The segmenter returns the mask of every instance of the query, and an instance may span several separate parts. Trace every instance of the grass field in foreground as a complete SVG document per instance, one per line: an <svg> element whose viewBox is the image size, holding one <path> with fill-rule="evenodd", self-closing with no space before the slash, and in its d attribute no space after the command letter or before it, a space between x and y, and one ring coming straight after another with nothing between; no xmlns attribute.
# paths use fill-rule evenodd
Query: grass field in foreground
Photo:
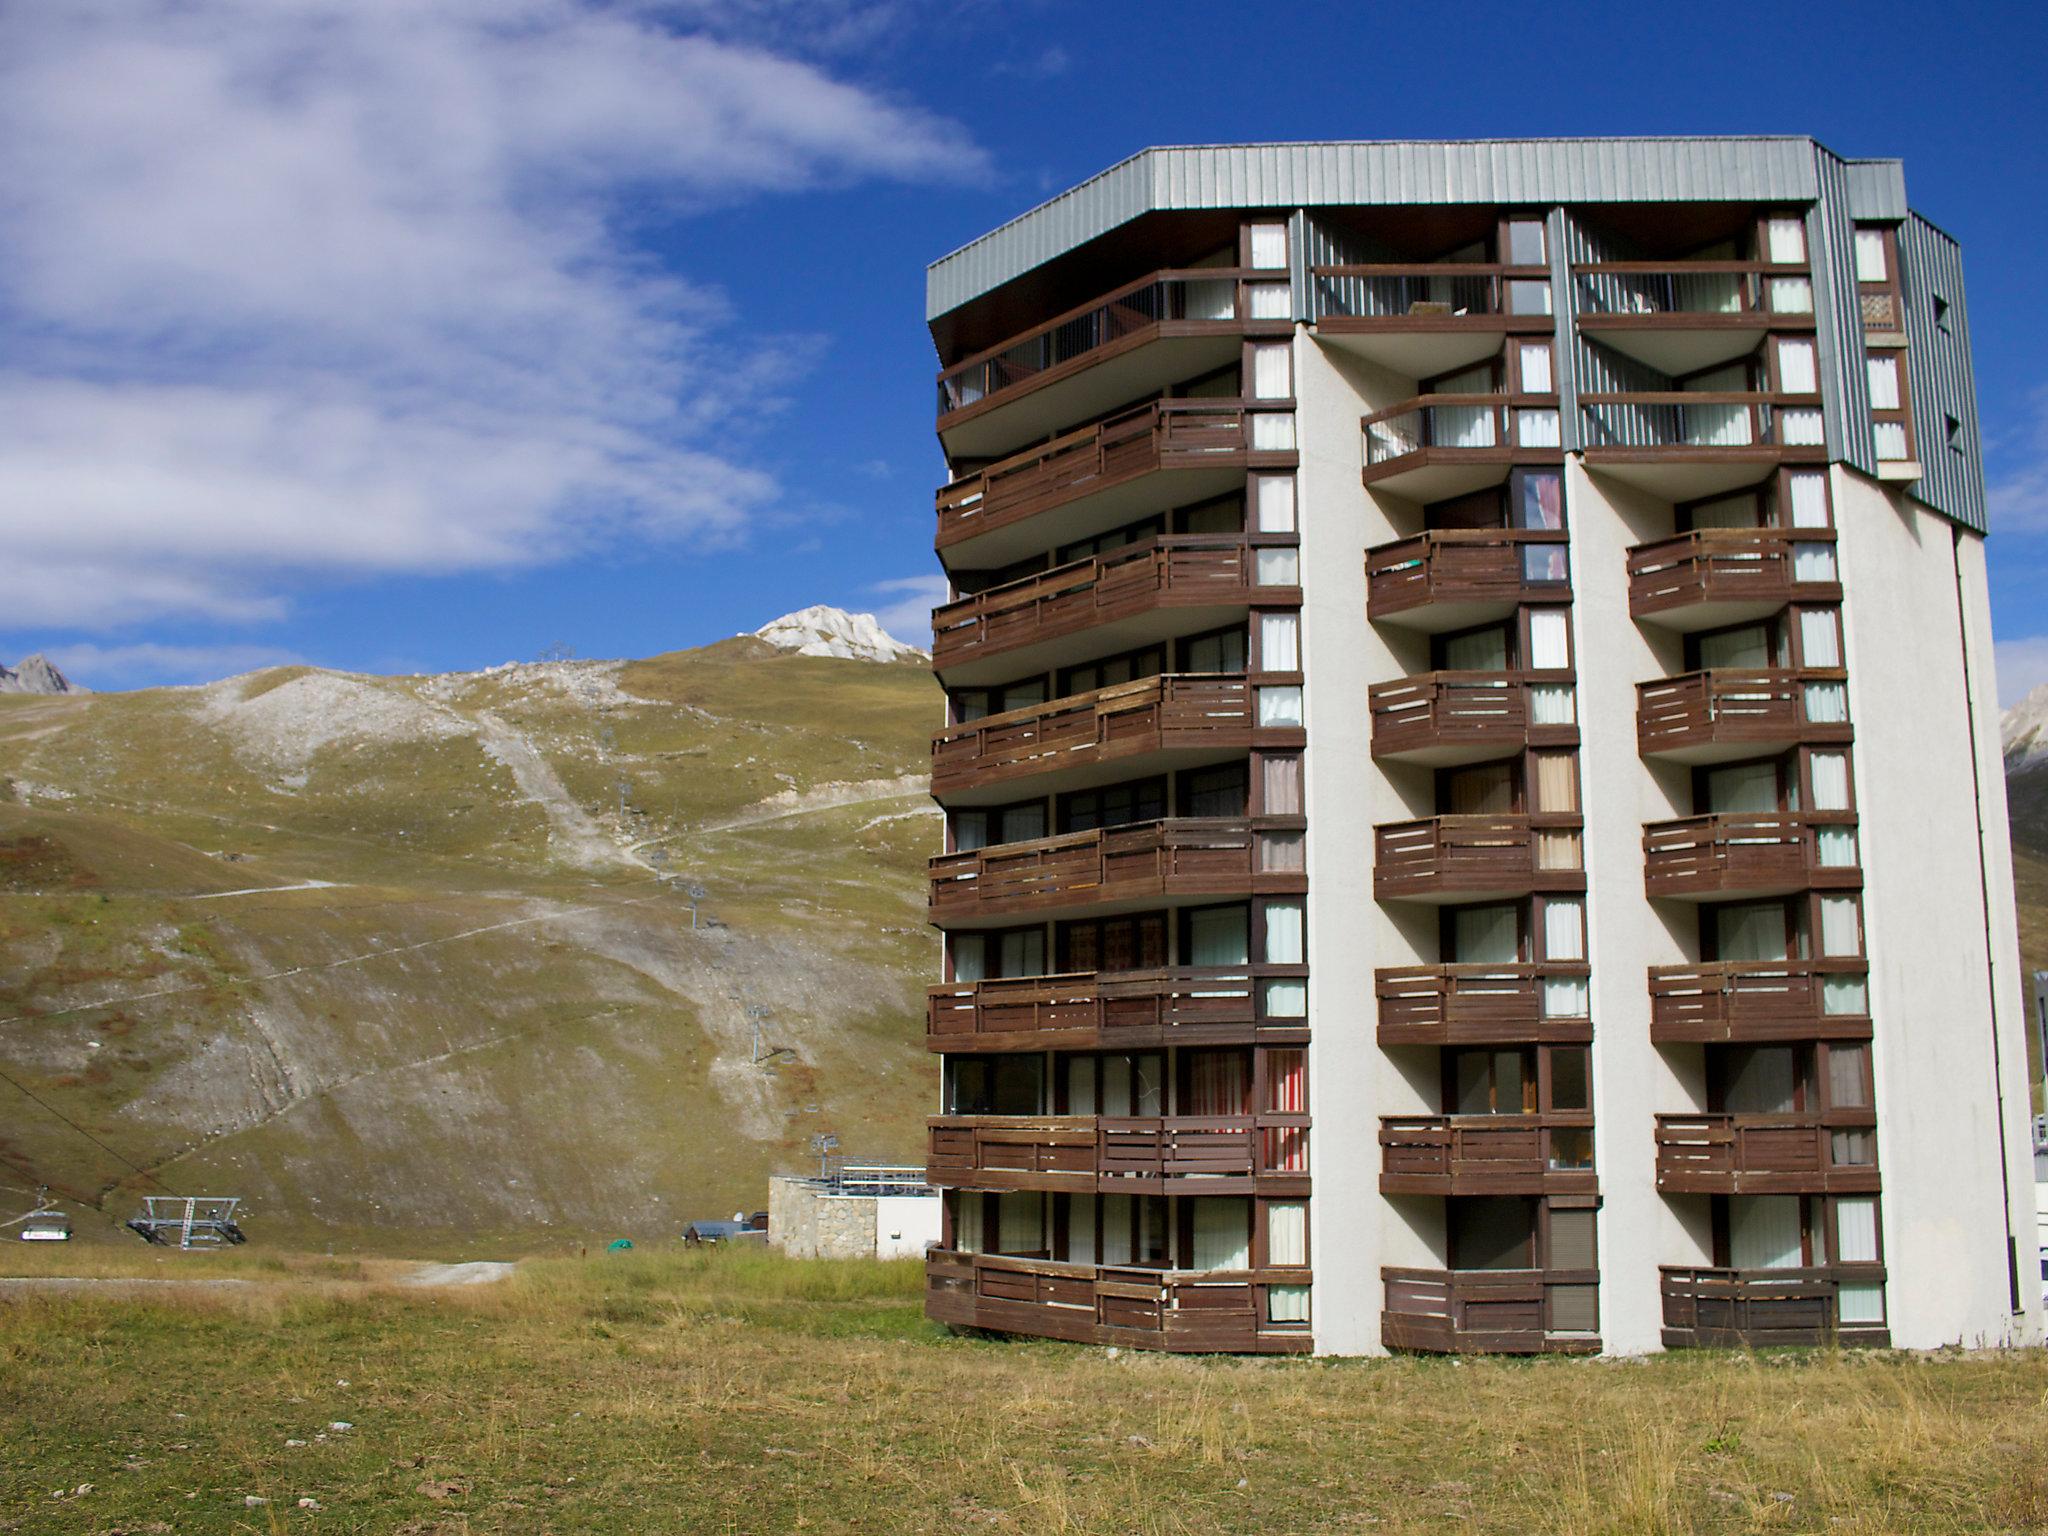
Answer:
<svg viewBox="0 0 2048 1536"><path fill-rule="evenodd" d="M921 1318L918 1265L795 1263L770 1255L643 1251L607 1259L532 1261L501 1285L432 1291L396 1288L385 1264L237 1262L218 1271L247 1285L117 1296L107 1291L0 1295L0 1531L101 1533L327 1531L407 1533L892 1532L1928 1532L2048 1530L2048 1357L1690 1354L1639 1362L1175 1359L1038 1343L950 1337Z"/></svg>

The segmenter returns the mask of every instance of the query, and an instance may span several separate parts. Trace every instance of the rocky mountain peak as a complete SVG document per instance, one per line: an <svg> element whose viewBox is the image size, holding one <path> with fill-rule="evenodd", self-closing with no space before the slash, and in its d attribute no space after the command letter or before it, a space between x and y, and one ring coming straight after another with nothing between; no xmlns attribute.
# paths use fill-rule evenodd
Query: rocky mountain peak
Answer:
<svg viewBox="0 0 2048 1536"><path fill-rule="evenodd" d="M2001 721L2001 737L2006 772L2009 776L2033 770L2048 762L2048 684L2041 684L2004 714Z"/></svg>
<svg viewBox="0 0 2048 1536"><path fill-rule="evenodd" d="M827 605L814 605L775 619L755 632L755 638L798 655L886 662L923 658L926 653L887 634L873 614L853 613Z"/></svg>
<svg viewBox="0 0 2048 1536"><path fill-rule="evenodd" d="M24 659L16 669L0 666L0 693L19 693L49 695L76 694L91 691L70 682L58 668L39 652Z"/></svg>

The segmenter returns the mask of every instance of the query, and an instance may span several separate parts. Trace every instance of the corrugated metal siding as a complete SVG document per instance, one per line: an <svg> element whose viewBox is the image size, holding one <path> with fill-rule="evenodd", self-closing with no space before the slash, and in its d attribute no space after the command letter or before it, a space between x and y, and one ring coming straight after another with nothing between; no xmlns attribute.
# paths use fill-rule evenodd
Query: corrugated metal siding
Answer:
<svg viewBox="0 0 2048 1536"><path fill-rule="evenodd" d="M1558 392L1562 445L1567 452L1579 452L1584 445L1578 397L1580 391L1576 339L1578 332L1578 293L1569 271L1573 263L1601 259L1585 253L1592 248L1592 237L1567 208L1555 208L1548 217L1548 238L1552 270L1553 306L1558 318L1552 349L1554 375Z"/></svg>
<svg viewBox="0 0 2048 1536"><path fill-rule="evenodd" d="M1876 476L1876 459L1869 409L1868 377L1853 250L1854 217L1849 165L1818 145L1815 153L1820 199L1806 214L1808 253L1812 270L1825 439L1831 458L1843 460L1866 475Z"/></svg>
<svg viewBox="0 0 2048 1536"><path fill-rule="evenodd" d="M934 263L928 271L927 318L934 318L1146 212L1158 209L1297 207L1350 204L1515 203L1544 206L1575 202L1682 201L1809 201L1815 196L1813 140L1796 137L1324 143L1161 148L1144 151Z"/></svg>
<svg viewBox="0 0 2048 1536"><path fill-rule="evenodd" d="M1956 241L1917 215L1910 215L1899 229L1908 341L1908 364L1916 446L1924 474L1912 491L1921 501L1979 533L1988 531L1981 442L1974 387L1960 250ZM1959 421L1959 449L1948 447L1944 417L1951 414ZM1933 297L1938 293L1948 304L1946 328L1935 325Z"/></svg>
<svg viewBox="0 0 2048 1536"><path fill-rule="evenodd" d="M1849 212L1854 219L1876 222L1891 222L1904 219L1908 214L1902 163L1896 159L1844 160Z"/></svg>
<svg viewBox="0 0 2048 1536"><path fill-rule="evenodd" d="M1315 278L1309 275L1313 267L1358 264L1396 260L1394 254L1374 242L1363 241L1320 221L1306 211L1298 216L1304 232L1300 245L1302 278L1307 300L1305 313L1311 324L1331 312L1354 312L1359 306L1363 279ZM1352 291L1349 306L1337 301L1347 287Z"/></svg>

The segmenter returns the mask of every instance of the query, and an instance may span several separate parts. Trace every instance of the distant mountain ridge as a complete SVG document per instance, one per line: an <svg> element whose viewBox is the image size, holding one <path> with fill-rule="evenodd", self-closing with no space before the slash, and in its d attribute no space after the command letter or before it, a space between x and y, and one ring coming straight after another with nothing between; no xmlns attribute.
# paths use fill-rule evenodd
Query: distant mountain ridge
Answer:
<svg viewBox="0 0 2048 1536"><path fill-rule="evenodd" d="M2048 761L2048 684L2043 684L2032 691L2003 715L2001 722L2001 740L2007 777L2033 772Z"/></svg>
<svg viewBox="0 0 2048 1536"><path fill-rule="evenodd" d="M45 695L81 694L91 691L73 683L41 653L34 653L12 669L0 664L0 693L13 693Z"/></svg>
<svg viewBox="0 0 2048 1536"><path fill-rule="evenodd" d="M885 663L926 658L927 652L890 636L872 613L853 613L826 605L813 605L773 620L754 632L755 638L798 655L858 660Z"/></svg>

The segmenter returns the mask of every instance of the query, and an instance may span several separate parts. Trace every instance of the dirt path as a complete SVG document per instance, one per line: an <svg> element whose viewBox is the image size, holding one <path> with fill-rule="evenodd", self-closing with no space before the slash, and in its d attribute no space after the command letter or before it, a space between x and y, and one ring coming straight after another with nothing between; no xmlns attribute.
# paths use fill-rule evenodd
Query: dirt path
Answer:
<svg viewBox="0 0 2048 1536"><path fill-rule="evenodd" d="M459 1263L425 1264L403 1277L400 1283L409 1286L456 1286L492 1283L509 1278L515 1269L515 1263L499 1261L474 1261Z"/></svg>
<svg viewBox="0 0 2048 1536"><path fill-rule="evenodd" d="M0 1296L12 1292L91 1290L129 1291L168 1288L243 1288L253 1283L243 1278L206 1277L0 1277Z"/></svg>
<svg viewBox="0 0 2048 1536"><path fill-rule="evenodd" d="M564 860L591 871L610 871L622 866L645 867L639 859L620 848L575 800L545 758L524 735L487 710L473 716L484 752L510 771L521 794L545 814L550 824L550 844Z"/></svg>

